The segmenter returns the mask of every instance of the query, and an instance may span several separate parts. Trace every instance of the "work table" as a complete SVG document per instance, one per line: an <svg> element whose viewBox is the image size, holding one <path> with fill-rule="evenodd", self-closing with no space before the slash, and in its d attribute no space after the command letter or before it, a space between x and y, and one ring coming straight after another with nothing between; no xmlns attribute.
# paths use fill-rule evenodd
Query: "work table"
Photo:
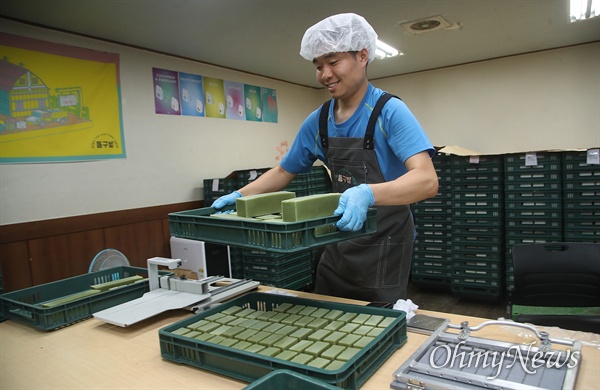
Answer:
<svg viewBox="0 0 600 390"><path fill-rule="evenodd" d="M0 323L0 389L10 390L23 389L227 389L243 389L248 383L186 365L178 364L162 359L159 345L158 330L191 315L189 311L178 310L164 313L124 329L92 318L55 331L43 332L10 320ZM583 347L576 389L600 390L600 335L596 334L573 332L560 329L549 328L550 336L554 338L583 338ZM393 354L360 389L389 389L393 373L428 339L427 335L409 332L407 342ZM524 330L502 332L496 327L486 327L476 334L481 337L497 337L501 332L508 342L527 343L532 341ZM465 320L472 326L482 323L487 319L420 310L416 313L446 318L456 325ZM326 301L364 305L364 302L293 291L298 297ZM271 288L261 286L258 291L266 291Z"/></svg>

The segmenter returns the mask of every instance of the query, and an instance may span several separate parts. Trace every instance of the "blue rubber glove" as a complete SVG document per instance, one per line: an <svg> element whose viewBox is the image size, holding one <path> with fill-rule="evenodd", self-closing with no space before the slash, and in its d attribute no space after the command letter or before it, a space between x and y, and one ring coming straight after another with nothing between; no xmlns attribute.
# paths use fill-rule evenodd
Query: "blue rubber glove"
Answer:
<svg viewBox="0 0 600 390"><path fill-rule="evenodd" d="M374 205L375 200L371 188L366 184L361 184L361 185L350 188L343 192L340 198L338 206L334 213L337 216L342 215L342 218L336 223L336 227L343 231L357 231L361 229L366 219L368 208Z"/></svg>
<svg viewBox="0 0 600 390"><path fill-rule="evenodd" d="M237 198L242 197L242 195L239 191L235 191L227 195L222 196L213 202L212 207L216 209L220 209L226 206L235 204Z"/></svg>

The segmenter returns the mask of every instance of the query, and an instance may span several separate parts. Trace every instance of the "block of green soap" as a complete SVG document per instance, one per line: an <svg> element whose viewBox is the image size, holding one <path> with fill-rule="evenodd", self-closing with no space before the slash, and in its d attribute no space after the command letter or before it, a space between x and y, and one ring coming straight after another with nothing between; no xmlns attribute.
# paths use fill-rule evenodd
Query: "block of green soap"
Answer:
<svg viewBox="0 0 600 390"><path fill-rule="evenodd" d="M325 369L328 370L332 371L337 370L344 366L346 363L347 362L337 360L332 362L327 366L326 365Z"/></svg>
<svg viewBox="0 0 600 390"><path fill-rule="evenodd" d="M346 324L344 323L346 322L338 321L331 321L331 322L327 324L324 328L325 330L329 330L334 331L339 329Z"/></svg>
<svg viewBox="0 0 600 390"><path fill-rule="evenodd" d="M243 310L242 307L234 305L220 312L223 314L226 315L233 315Z"/></svg>
<svg viewBox="0 0 600 390"><path fill-rule="evenodd" d="M328 343L320 341L317 341L305 349L304 353L310 354L314 356L320 356L321 353L330 347Z"/></svg>
<svg viewBox="0 0 600 390"><path fill-rule="evenodd" d="M214 335L221 335L233 327L228 325L227 325L223 325L210 331L209 332Z"/></svg>
<svg viewBox="0 0 600 390"><path fill-rule="evenodd" d="M344 313L344 312L340 310L334 309L335 310L330 310L324 317L325 319L332 320L338 320Z"/></svg>
<svg viewBox="0 0 600 390"><path fill-rule="evenodd" d="M366 334L366 336L375 337L382 333L384 329L379 327L374 327L373 329Z"/></svg>
<svg viewBox="0 0 600 390"><path fill-rule="evenodd" d="M273 322L275 323L270 323L269 326L265 327L263 330L268 332L275 333L279 330L285 326L285 325L278 323L277 323Z"/></svg>
<svg viewBox="0 0 600 390"><path fill-rule="evenodd" d="M299 339L306 339L310 333L311 334L313 331L313 330L301 327L297 329L297 330L290 334L290 336Z"/></svg>
<svg viewBox="0 0 600 390"><path fill-rule="evenodd" d="M347 334L344 333L338 332L332 332L332 333L328 335L324 338L323 339L324 342L329 342L327 343L334 344L336 343Z"/></svg>
<svg viewBox="0 0 600 390"><path fill-rule="evenodd" d="M249 338L253 336L257 333L256 330L252 329L247 329L235 335L234 337L239 340L243 340L247 341Z"/></svg>
<svg viewBox="0 0 600 390"><path fill-rule="evenodd" d="M246 340L252 343L260 343L260 341L270 336L272 334L271 333L263 331L258 331L260 332L257 332Z"/></svg>
<svg viewBox="0 0 600 390"><path fill-rule="evenodd" d="M194 333L195 333L195 337L192 338L203 341L208 341L213 338L215 337L215 336L209 333L190 332L191 333L184 335L187 337L192 337L192 335Z"/></svg>
<svg viewBox="0 0 600 390"><path fill-rule="evenodd" d="M395 318L393 317L385 317L378 325L378 327L384 328L388 326L394 322Z"/></svg>
<svg viewBox="0 0 600 390"><path fill-rule="evenodd" d="M330 360L319 357L317 357L315 358L306 364L309 366L311 366L317 368L324 368L332 362Z"/></svg>
<svg viewBox="0 0 600 390"><path fill-rule="evenodd" d="M191 330L187 328L183 327L178 329L177 329L170 333L178 335L184 335L190 332L191 332Z"/></svg>
<svg viewBox="0 0 600 390"><path fill-rule="evenodd" d="M299 341L297 338L286 336L283 337L273 344L273 346L279 348L283 350L287 349L291 346L295 344Z"/></svg>
<svg viewBox="0 0 600 390"><path fill-rule="evenodd" d="M245 347L245 351L253 353L257 353L264 349L265 347L261 345L256 344L252 344L252 345L246 348Z"/></svg>
<svg viewBox="0 0 600 390"><path fill-rule="evenodd" d="M374 340L375 337L363 336L365 337L361 337L354 345L354 347L359 348L365 348L370 342Z"/></svg>
<svg viewBox="0 0 600 390"><path fill-rule="evenodd" d="M134 283L137 281L144 279L142 276L136 275L129 277L120 279L108 282L98 284L90 286L93 290L94 289L102 291L106 291L113 288L122 286Z"/></svg>
<svg viewBox="0 0 600 390"><path fill-rule="evenodd" d="M287 303L282 303L273 309L273 311L281 312L285 312L294 305L290 303L285 302Z"/></svg>
<svg viewBox="0 0 600 390"><path fill-rule="evenodd" d="M282 338L286 336L283 335L275 334L271 334L265 338L264 338L258 343L262 345L271 347L272 346L278 341Z"/></svg>
<svg viewBox="0 0 600 390"><path fill-rule="evenodd" d="M360 326L356 329L355 329L353 333L359 335L367 335L371 330L375 328L376 327L361 325L363 326Z"/></svg>
<svg viewBox="0 0 600 390"><path fill-rule="evenodd" d="M72 294L59 298L41 303L40 305L45 308L49 308L54 307L65 304L94 295L103 291L99 290L93 289L91 290L87 290L80 292Z"/></svg>
<svg viewBox="0 0 600 390"><path fill-rule="evenodd" d="M376 326L382 321L384 317L380 315L371 315L367 321L365 321L364 325L372 326Z"/></svg>
<svg viewBox="0 0 600 390"><path fill-rule="evenodd" d="M252 343L243 340L241 341L239 341L231 346L233 348L244 350L250 346L251 344Z"/></svg>
<svg viewBox="0 0 600 390"><path fill-rule="evenodd" d="M351 322L359 324L363 324L367 321L370 316L371 315L367 314L361 313L362 314L358 314L355 318L351 320Z"/></svg>
<svg viewBox="0 0 600 390"><path fill-rule="evenodd" d="M311 322L306 325L308 328L315 329L319 329L327 325L329 322L328 320L321 318L314 318Z"/></svg>
<svg viewBox="0 0 600 390"><path fill-rule="evenodd" d="M359 352L360 352L360 349L356 348L347 348L347 349L343 351L340 355L337 356L337 360L346 361L348 361L353 357Z"/></svg>
<svg viewBox="0 0 600 390"><path fill-rule="evenodd" d="M293 306L288 308L286 312L290 314L297 314L301 311L307 306L304 305L293 305Z"/></svg>
<svg viewBox="0 0 600 390"><path fill-rule="evenodd" d="M291 362L299 364L306 364L311 361L314 357L310 355L302 353L300 353L290 360Z"/></svg>
<svg viewBox="0 0 600 390"><path fill-rule="evenodd" d="M299 312L298 313L299 315L306 316L310 316L311 314L317 310L317 308L315 307L310 306L306 306Z"/></svg>
<svg viewBox="0 0 600 390"><path fill-rule="evenodd" d="M297 352L289 351L284 351L275 356L273 357L278 358L284 360L288 360L288 361L292 359L298 354Z"/></svg>
<svg viewBox="0 0 600 390"><path fill-rule="evenodd" d="M297 314L290 314L279 322L287 325L291 325L296 324L294 323L303 317Z"/></svg>
<svg viewBox="0 0 600 390"><path fill-rule="evenodd" d="M281 213L283 222L296 222L331 216L338 206L339 200L341 194L337 193L333 193L329 194L317 194L285 200L281 202Z"/></svg>
<svg viewBox="0 0 600 390"><path fill-rule="evenodd" d="M362 336L357 335L353 334L347 334L345 337L341 338L338 342L338 344L350 347L354 345Z"/></svg>
<svg viewBox="0 0 600 390"><path fill-rule="evenodd" d="M360 326L359 324L351 323L347 323L339 329L340 332L351 333Z"/></svg>
<svg viewBox="0 0 600 390"><path fill-rule="evenodd" d="M227 339L223 338L225 337L219 336L218 335L213 337L210 340L210 342L216 344L220 344Z"/></svg>
<svg viewBox="0 0 600 390"><path fill-rule="evenodd" d="M332 345L327 349L322 352L321 357L331 360L335 359L340 353L346 349L344 346L336 345Z"/></svg>
<svg viewBox="0 0 600 390"><path fill-rule="evenodd" d="M308 334L308 339L311 340L319 341L324 339L332 332L327 330L321 329L317 329L312 332Z"/></svg>
<svg viewBox="0 0 600 390"><path fill-rule="evenodd" d="M274 192L240 197L236 199L236 210L238 216L243 217L251 218L263 215L281 213L281 203L283 201L295 198L295 193L287 191L280 191L278 192Z"/></svg>
<svg viewBox="0 0 600 390"><path fill-rule="evenodd" d="M285 325L282 327L273 332L276 334L284 335L286 336L291 334L297 330L299 328L289 325Z"/></svg>
<svg viewBox="0 0 600 390"><path fill-rule="evenodd" d="M340 321L349 322L357 316L357 313L347 312L345 313L336 320Z"/></svg>
<svg viewBox="0 0 600 390"><path fill-rule="evenodd" d="M290 351L301 352L302 352L313 344L313 341L305 340L300 340L295 344L290 346L289 349Z"/></svg>
<svg viewBox="0 0 600 390"><path fill-rule="evenodd" d="M323 308L319 308L310 315L316 318L323 318L328 319L327 316L329 314L331 310Z"/></svg>
<svg viewBox="0 0 600 390"><path fill-rule="evenodd" d="M226 338L218 343L221 345L227 347L231 347L237 343L238 341L238 340L231 338ZM215 336L211 341L215 339L216 337L220 337L219 336Z"/></svg>
<svg viewBox="0 0 600 390"><path fill-rule="evenodd" d="M259 354L271 357L276 355L280 353L281 351L280 349L273 347L268 347L258 352Z"/></svg>

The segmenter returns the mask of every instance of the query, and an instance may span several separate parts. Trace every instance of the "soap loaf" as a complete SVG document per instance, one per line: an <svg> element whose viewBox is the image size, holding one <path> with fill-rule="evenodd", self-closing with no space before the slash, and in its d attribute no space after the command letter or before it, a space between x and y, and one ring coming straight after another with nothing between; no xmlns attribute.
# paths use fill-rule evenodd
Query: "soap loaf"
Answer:
<svg viewBox="0 0 600 390"><path fill-rule="evenodd" d="M280 191L269 193L245 196L236 199L236 207L237 215L240 217L252 218L260 216L279 213L281 210L281 202L290 199L295 198L295 193L287 191Z"/></svg>
<svg viewBox="0 0 600 390"><path fill-rule="evenodd" d="M281 202L281 212L283 222L297 222L329 216L333 215L333 213L338 206L340 195L340 193L331 193L327 194L317 194L301 197L285 200Z"/></svg>

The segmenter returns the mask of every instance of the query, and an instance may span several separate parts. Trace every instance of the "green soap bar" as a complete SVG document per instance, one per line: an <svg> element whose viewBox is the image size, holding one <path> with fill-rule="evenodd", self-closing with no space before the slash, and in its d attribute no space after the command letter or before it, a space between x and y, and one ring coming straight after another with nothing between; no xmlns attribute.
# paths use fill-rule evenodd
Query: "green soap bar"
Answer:
<svg viewBox="0 0 600 390"><path fill-rule="evenodd" d="M288 308L287 313L292 314L297 314L301 311L307 306L304 305L293 305L292 307Z"/></svg>
<svg viewBox="0 0 600 390"><path fill-rule="evenodd" d="M311 366L317 368L324 368L332 362L330 360L319 357L316 357L311 361L306 364L309 366Z"/></svg>
<svg viewBox="0 0 600 390"><path fill-rule="evenodd" d="M349 322L351 322L357 315L357 313L354 313L348 312L346 313L345 313L337 319L340 321Z"/></svg>
<svg viewBox="0 0 600 390"><path fill-rule="evenodd" d="M229 324L229 323L238 319L239 318L233 315L226 315L214 321L221 324Z"/></svg>
<svg viewBox="0 0 600 390"><path fill-rule="evenodd" d="M245 321L239 324L239 326L246 328L250 328L259 322L258 320L254 319L246 319Z"/></svg>
<svg viewBox="0 0 600 390"><path fill-rule="evenodd" d="M190 332L185 334L185 336L191 338L195 338L203 334L205 334L204 333L197 331L192 331ZM211 336L212 338L212 335Z"/></svg>
<svg viewBox="0 0 600 390"><path fill-rule="evenodd" d="M331 332L327 330L322 329L318 329L308 334L308 339L317 341L324 340Z"/></svg>
<svg viewBox="0 0 600 390"><path fill-rule="evenodd" d="M233 327L228 325L227 325L223 325L210 331L209 332L214 335L221 335Z"/></svg>
<svg viewBox="0 0 600 390"><path fill-rule="evenodd" d="M284 325L283 327L279 329L274 332L275 334L286 335L286 336L291 334L297 330L298 328L294 326L288 325Z"/></svg>
<svg viewBox="0 0 600 390"><path fill-rule="evenodd" d="M205 317L206 320L211 321L216 321L221 318L226 316L225 315L225 314L220 313L216 313L209 316Z"/></svg>
<svg viewBox="0 0 600 390"><path fill-rule="evenodd" d="M256 312L256 310L250 308L246 308L234 314L237 316L242 317L246 317L251 314Z"/></svg>
<svg viewBox="0 0 600 390"><path fill-rule="evenodd" d="M258 343L262 340L266 338L271 335L271 333L263 331L258 331L260 332L257 332L252 336L247 339L247 341L254 343Z"/></svg>
<svg viewBox="0 0 600 390"><path fill-rule="evenodd" d="M292 351L298 352L302 352L313 344L313 341L305 340L299 340L297 343L289 347L289 350Z"/></svg>
<svg viewBox="0 0 600 390"><path fill-rule="evenodd" d="M335 360L337 361L333 361L333 362L324 368L327 370L331 370L329 371L337 370L344 366L346 363L347 362Z"/></svg>
<svg viewBox="0 0 600 390"><path fill-rule="evenodd" d="M282 312L286 312L287 310L293 306L293 304L289 303L286 302L286 303L279 304L278 306L273 309L273 311Z"/></svg>
<svg viewBox="0 0 600 390"><path fill-rule="evenodd" d="M322 318L316 318L306 325L307 327L313 329L317 329L321 328L325 326L329 323L329 321Z"/></svg>
<svg viewBox="0 0 600 390"><path fill-rule="evenodd" d="M88 297L102 292L103 291L93 289L91 290L87 290L80 292L72 294L59 298L42 303L40 305L45 308L50 308L54 307Z"/></svg>
<svg viewBox="0 0 600 390"><path fill-rule="evenodd" d="M362 337L353 345L357 348L365 348L369 343L375 339L375 337L363 336L365 337Z"/></svg>
<svg viewBox="0 0 600 390"><path fill-rule="evenodd" d="M229 326L239 326L246 321L247 321L247 319L242 317L237 317L236 319L228 323Z"/></svg>
<svg viewBox="0 0 600 390"><path fill-rule="evenodd" d="M300 316L300 318L293 324L299 327L305 327L311 322L315 319L311 317L306 317Z"/></svg>
<svg viewBox="0 0 600 390"><path fill-rule="evenodd" d="M326 317L329 315L330 311L331 310L323 308L319 308L310 315L316 318L321 318L330 319Z"/></svg>
<svg viewBox="0 0 600 390"><path fill-rule="evenodd" d="M208 341L215 337L215 336L209 333L200 333L202 334L197 334L194 338L198 340L204 341ZM187 337L192 337L188 334L184 335Z"/></svg>
<svg viewBox="0 0 600 390"><path fill-rule="evenodd" d="M347 333L351 333L360 326L359 324L351 323L347 323L339 329L339 331Z"/></svg>
<svg viewBox="0 0 600 390"><path fill-rule="evenodd" d="M310 333L311 334L313 331L313 330L305 328L299 328L289 336L299 339L306 339Z"/></svg>
<svg viewBox="0 0 600 390"><path fill-rule="evenodd" d="M288 325L292 325L297 321L302 318L302 316L295 314L290 314L285 318L280 321L281 322Z"/></svg>
<svg viewBox="0 0 600 390"><path fill-rule="evenodd" d="M284 350L295 344L299 341L297 338L286 336L283 337L273 344L273 346L281 349Z"/></svg>
<svg viewBox="0 0 600 390"><path fill-rule="evenodd" d="M262 312L257 318L257 319L262 320L268 320L272 317L278 314L276 313L278 312L270 311L265 311L267 312Z"/></svg>
<svg viewBox="0 0 600 390"><path fill-rule="evenodd" d="M350 347L354 345L362 336L357 335L353 334L347 334L347 335L338 341L338 344Z"/></svg>
<svg viewBox="0 0 600 390"><path fill-rule="evenodd" d="M281 213L283 222L296 222L331 216L337 208L341 194L337 193L331 193L329 194L316 194L285 200L281 202Z"/></svg>
<svg viewBox="0 0 600 390"><path fill-rule="evenodd" d="M380 322L384 319L384 317L380 315L371 315L367 321L365 321L364 325L373 326L378 326Z"/></svg>
<svg viewBox="0 0 600 390"><path fill-rule="evenodd" d="M354 332L354 334L361 335L367 335L371 330L375 328L376 327L362 325L364 326L359 326Z"/></svg>
<svg viewBox="0 0 600 390"><path fill-rule="evenodd" d="M185 327L181 327L183 328L176 329L176 330L170 333L174 334L179 335L184 335L190 332L191 332L191 330Z"/></svg>
<svg viewBox="0 0 600 390"><path fill-rule="evenodd" d="M261 330L267 327L273 323L266 321L257 320L255 323L248 327L250 329Z"/></svg>
<svg viewBox="0 0 600 390"><path fill-rule="evenodd" d="M309 316L318 309L316 307L306 306L308 307L304 307L298 314L304 316Z"/></svg>
<svg viewBox="0 0 600 390"><path fill-rule="evenodd" d="M385 328L391 324L393 323L396 318L392 317L385 317L378 325L378 327Z"/></svg>
<svg viewBox="0 0 600 390"><path fill-rule="evenodd" d="M281 351L280 349L273 347L268 347L258 352L259 354L271 357L276 355L280 353Z"/></svg>
<svg viewBox="0 0 600 390"><path fill-rule="evenodd" d="M360 314L358 314L355 318L351 320L352 323L363 324L367 321L370 316L370 315L362 313Z"/></svg>
<svg viewBox="0 0 600 390"><path fill-rule="evenodd" d="M336 330L340 330L338 329L345 325L345 323L341 321L333 321L328 324L328 325L324 327L324 329L329 330L335 331Z"/></svg>
<svg viewBox="0 0 600 390"><path fill-rule="evenodd" d="M237 349L244 350L250 346L251 344L252 343L242 340L241 340L231 346L233 348Z"/></svg>
<svg viewBox="0 0 600 390"><path fill-rule="evenodd" d="M361 350L358 348L347 348L347 349L343 351L340 355L337 356L337 360L344 361L348 361L357 354Z"/></svg>
<svg viewBox="0 0 600 390"><path fill-rule="evenodd" d="M322 341L316 341L311 345L307 348L306 348L304 352L315 356L318 356L331 346L327 343Z"/></svg>
<svg viewBox="0 0 600 390"><path fill-rule="evenodd" d="M337 343L339 340L345 336L345 333L337 332L333 332L325 337L324 339L323 337L323 341L333 344Z"/></svg>
<svg viewBox="0 0 600 390"><path fill-rule="evenodd" d="M297 352L289 351L284 351L274 356L276 358L284 360L288 360L288 361L292 359L298 354Z"/></svg>
<svg viewBox="0 0 600 390"><path fill-rule="evenodd" d="M220 344L227 339L221 336L217 335L210 339L210 342L216 344Z"/></svg>
<svg viewBox="0 0 600 390"><path fill-rule="evenodd" d="M251 218L263 215L279 213L281 210L283 201L295 198L295 193L287 191L281 191L277 192L267 193L254 195L244 196L236 199L236 210L238 216L243 217Z"/></svg>
<svg viewBox="0 0 600 390"><path fill-rule="evenodd" d="M265 346L272 346L278 341L282 338L284 337L284 335L274 334L270 334L269 336L263 339L258 343Z"/></svg>
<svg viewBox="0 0 600 390"><path fill-rule="evenodd" d="M242 307L234 305L220 312L223 314L226 315L233 315L243 310Z"/></svg>
<svg viewBox="0 0 600 390"><path fill-rule="evenodd" d="M238 341L238 340L231 338L226 338L226 339L218 343L221 345L227 347L231 347L237 343ZM218 337L220 336L216 336L214 337Z"/></svg>
<svg viewBox="0 0 600 390"><path fill-rule="evenodd" d="M131 284L144 279L142 276L137 275L108 282L93 285L89 286L93 289L102 291L106 291L113 288Z"/></svg>
<svg viewBox="0 0 600 390"><path fill-rule="evenodd" d="M207 333L212 331L216 329L221 327L222 325L218 323L214 322L209 322L197 328L196 329L196 330Z"/></svg>
<svg viewBox="0 0 600 390"><path fill-rule="evenodd" d="M371 331L367 333L367 336L375 337L382 333L384 329L379 327L374 327Z"/></svg>
<svg viewBox="0 0 600 390"><path fill-rule="evenodd" d="M256 344L252 344L252 345L246 348L245 347L245 351L253 353L257 353L264 349L265 347L261 345Z"/></svg>
<svg viewBox="0 0 600 390"><path fill-rule="evenodd" d="M207 324L210 323L210 322L204 319L188 325L187 324L187 328L196 330L202 326Z"/></svg>
<svg viewBox="0 0 600 390"><path fill-rule="evenodd" d="M322 352L321 357L332 360L336 358L340 353L346 349L345 347L338 345L333 345L328 348Z"/></svg>
<svg viewBox="0 0 600 390"><path fill-rule="evenodd" d="M229 338L234 337L238 334L242 332L247 330L248 329L239 326L235 326L220 334L222 335L221 336Z"/></svg>
<svg viewBox="0 0 600 390"><path fill-rule="evenodd" d="M299 364L306 364L312 360L313 360L314 357L310 355L302 353L300 353L290 360L291 362Z"/></svg>
<svg viewBox="0 0 600 390"><path fill-rule="evenodd" d="M234 337L239 340L247 340L251 337L256 334L256 330L252 329L245 329L244 331L237 334Z"/></svg>
<svg viewBox="0 0 600 390"><path fill-rule="evenodd" d="M332 320L338 320L344 313L344 312L340 310L334 309L335 310L330 310L324 317L325 319Z"/></svg>
<svg viewBox="0 0 600 390"><path fill-rule="evenodd" d="M274 323L276 322L272 323L271 323L266 327L263 330L268 332L275 333L279 330L285 326L285 325L278 323Z"/></svg>

